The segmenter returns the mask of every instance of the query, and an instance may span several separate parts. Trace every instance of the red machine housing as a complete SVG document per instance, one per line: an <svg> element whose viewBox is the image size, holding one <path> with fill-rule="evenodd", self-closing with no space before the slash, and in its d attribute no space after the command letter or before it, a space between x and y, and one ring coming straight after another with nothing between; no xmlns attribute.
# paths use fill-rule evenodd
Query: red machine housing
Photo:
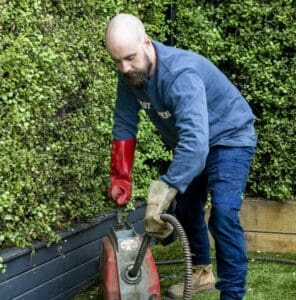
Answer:
<svg viewBox="0 0 296 300"><path fill-rule="evenodd" d="M141 238L133 233L132 236L129 230L128 236L119 239L118 236L114 238L114 233L103 238L101 248L101 267L103 282L103 286L104 300L123 300L127 299L159 300L161 299L160 288L160 283L158 274L154 259L150 248L147 249L141 269L141 277L137 283L129 283L124 280L122 275L127 266L132 264L137 253L138 249L133 249L134 254L121 253L120 242L124 242L128 239L134 238L138 240L138 244L141 245Z"/></svg>

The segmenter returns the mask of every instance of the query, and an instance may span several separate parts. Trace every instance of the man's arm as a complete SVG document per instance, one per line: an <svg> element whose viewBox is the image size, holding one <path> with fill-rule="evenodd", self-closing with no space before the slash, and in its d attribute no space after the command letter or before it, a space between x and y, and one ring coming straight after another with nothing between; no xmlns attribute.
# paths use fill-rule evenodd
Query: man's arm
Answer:
<svg viewBox="0 0 296 300"><path fill-rule="evenodd" d="M119 79L118 83L117 92L117 98L115 106L114 115L114 123L112 132L114 140L123 140L136 139L138 128L137 128L139 121L139 116L138 114L141 107L139 103L136 98L123 82Z"/></svg>
<svg viewBox="0 0 296 300"><path fill-rule="evenodd" d="M166 174L159 178L167 183L167 184L176 188L183 193L194 177L200 174L204 168L209 149L209 129L207 105L205 88L203 82L194 72L189 70L176 77L168 89L167 96L167 100L174 114L176 125L178 132L178 141L172 163L170 165Z"/></svg>
<svg viewBox="0 0 296 300"><path fill-rule="evenodd" d="M125 88L123 84L119 81L118 85L116 106L115 107L114 115L113 138L111 154L110 181L109 195L119 206L126 205L131 198L132 188L131 176L133 165L136 142L137 127L139 120L138 114L140 107L134 96Z"/></svg>

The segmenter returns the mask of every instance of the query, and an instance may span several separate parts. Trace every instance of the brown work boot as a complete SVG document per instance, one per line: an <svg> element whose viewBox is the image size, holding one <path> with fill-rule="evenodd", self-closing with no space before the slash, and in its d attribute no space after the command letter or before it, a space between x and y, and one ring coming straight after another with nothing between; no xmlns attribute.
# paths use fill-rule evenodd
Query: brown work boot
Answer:
<svg viewBox="0 0 296 300"><path fill-rule="evenodd" d="M215 280L212 269L212 265L200 265L196 266L193 266L192 271L192 294L208 290L213 289L215 285ZM184 282L182 282L169 287L167 294L170 298L177 299L181 299L183 295L184 286Z"/></svg>

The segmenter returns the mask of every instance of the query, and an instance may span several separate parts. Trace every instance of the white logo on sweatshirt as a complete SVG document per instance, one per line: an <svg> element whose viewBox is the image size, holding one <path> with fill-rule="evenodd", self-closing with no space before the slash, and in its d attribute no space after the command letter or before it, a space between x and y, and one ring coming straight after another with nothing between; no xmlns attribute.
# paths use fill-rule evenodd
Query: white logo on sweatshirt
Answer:
<svg viewBox="0 0 296 300"><path fill-rule="evenodd" d="M147 110L151 110L152 108L151 104L152 103L148 102L138 99L138 101L143 109ZM157 112L158 115L163 119L167 119L171 117L171 113L169 111L166 111L162 112Z"/></svg>
<svg viewBox="0 0 296 300"><path fill-rule="evenodd" d="M151 103L149 102L142 101L138 99L138 100L140 104L143 109L151 109Z"/></svg>
<svg viewBox="0 0 296 300"><path fill-rule="evenodd" d="M169 119L167 118L171 117L171 113L169 111L165 111L163 112L157 112L159 116L163 119Z"/></svg>

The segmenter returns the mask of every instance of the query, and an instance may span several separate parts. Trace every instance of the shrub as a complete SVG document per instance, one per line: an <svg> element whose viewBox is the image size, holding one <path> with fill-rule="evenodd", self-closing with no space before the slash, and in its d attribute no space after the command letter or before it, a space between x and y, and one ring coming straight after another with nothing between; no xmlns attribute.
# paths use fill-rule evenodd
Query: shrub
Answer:
<svg viewBox="0 0 296 300"><path fill-rule="evenodd" d="M265 2L261 1L246 0L241 2L233 1L178 1L177 9L176 32L177 46L198 51L209 58L218 65L238 87L251 105L257 118L256 128L259 139L257 150L250 176L250 188L256 195L284 201L295 199L295 166L293 162L295 138L295 79L295 49L296 43L295 8L291 0Z"/></svg>
<svg viewBox="0 0 296 300"><path fill-rule="evenodd" d="M1 227L0 241L3 246L22 246L29 245L36 239L46 240L50 243L59 239L58 230L73 223L91 218L104 211L115 207L106 197L108 186L109 159L113 110L116 84L116 72L112 68L104 46L104 31L108 19L119 11L130 11L143 16L148 8L150 13L145 16L150 32L164 39L166 27L161 25L165 19L162 1L151 4L143 4L131 1L43 1L3 1L1 7L0 31L4 38L0 41L0 86L1 104L0 133L1 137L0 150L0 205ZM148 158L154 160L161 155L160 141L152 143L155 139L147 138L155 133L144 131L140 137L138 146L141 150L135 162L135 196L140 197L148 183L149 178L157 173L155 164L149 167L145 162ZM144 120L141 126L150 130L148 122ZM141 146L141 140L145 142L145 146Z"/></svg>

